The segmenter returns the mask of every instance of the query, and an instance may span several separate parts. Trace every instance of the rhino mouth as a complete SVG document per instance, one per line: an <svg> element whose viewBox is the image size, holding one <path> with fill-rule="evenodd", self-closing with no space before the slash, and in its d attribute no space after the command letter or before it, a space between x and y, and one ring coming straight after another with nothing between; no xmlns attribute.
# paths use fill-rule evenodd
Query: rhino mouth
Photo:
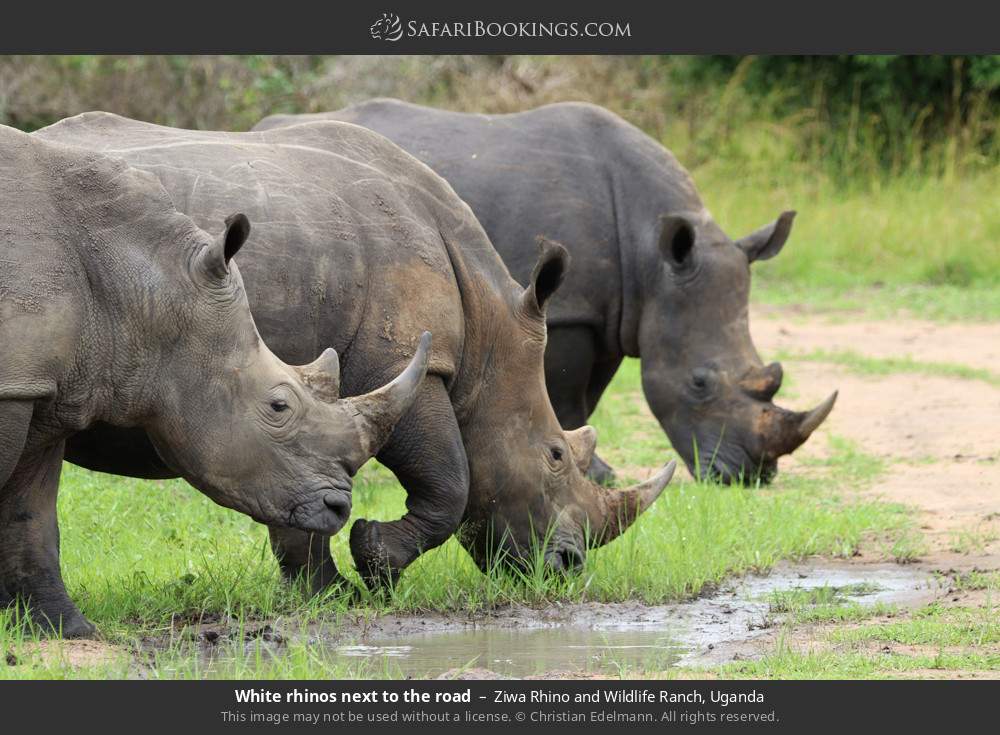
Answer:
<svg viewBox="0 0 1000 735"><path fill-rule="evenodd" d="M580 546L573 542L565 542L551 545L544 555L545 566L547 571L565 573L572 573L580 571L584 567L585 555Z"/></svg>
<svg viewBox="0 0 1000 735"><path fill-rule="evenodd" d="M332 535L340 531L349 520L352 508L352 481L348 478L324 482L306 491L307 499L295 505L289 512L286 523L287 526L308 532Z"/></svg>
<svg viewBox="0 0 1000 735"><path fill-rule="evenodd" d="M752 485L756 483L769 484L776 477L778 469L776 460L763 459L756 463L726 463L717 459L709 464L707 473L703 473L703 477L725 485L734 484Z"/></svg>
<svg viewBox="0 0 1000 735"><path fill-rule="evenodd" d="M688 469L693 476L701 480L715 482L726 485L737 484L749 485L771 483L778 473L777 458L758 457L738 444L721 445L715 452L699 453L696 460L687 461Z"/></svg>

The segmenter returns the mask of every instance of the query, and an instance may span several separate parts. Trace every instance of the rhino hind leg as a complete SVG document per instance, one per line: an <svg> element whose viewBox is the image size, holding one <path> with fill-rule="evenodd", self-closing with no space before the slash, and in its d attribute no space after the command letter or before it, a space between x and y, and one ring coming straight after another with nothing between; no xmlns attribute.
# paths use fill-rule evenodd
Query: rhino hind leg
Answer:
<svg viewBox="0 0 1000 735"><path fill-rule="evenodd" d="M69 638L91 636L95 630L93 625L85 619L67 595L59 567L59 534L56 511L56 499L63 456L63 442L59 443L22 457L0 492L0 586L7 596L26 607L32 619L42 630Z"/></svg>
<svg viewBox="0 0 1000 735"><path fill-rule="evenodd" d="M278 561L283 576L290 584L304 580L311 595L317 595L329 590L349 591L353 587L339 572L330 552L330 537L285 527L271 527L269 531L271 549Z"/></svg>
<svg viewBox="0 0 1000 735"><path fill-rule="evenodd" d="M461 435L444 383L439 376L428 376L414 405L399 423L377 458L394 473L407 492L407 512L401 519L389 522L357 520L350 530L350 547L359 573L369 589L376 590L395 583L402 570L424 552L442 544L457 531L467 505L469 488L469 470Z"/></svg>

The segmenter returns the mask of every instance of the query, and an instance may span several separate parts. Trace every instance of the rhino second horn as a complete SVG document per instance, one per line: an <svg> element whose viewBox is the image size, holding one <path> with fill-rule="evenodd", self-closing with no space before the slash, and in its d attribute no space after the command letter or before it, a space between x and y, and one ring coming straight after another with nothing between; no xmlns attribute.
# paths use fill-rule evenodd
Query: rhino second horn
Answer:
<svg viewBox="0 0 1000 735"><path fill-rule="evenodd" d="M603 527L595 540L597 546L603 545L618 537L633 524L640 514L646 511L660 495L671 479L676 469L676 460L671 460L658 474L642 483L623 490L602 490L607 493L607 515L603 522Z"/></svg>
<svg viewBox="0 0 1000 735"><path fill-rule="evenodd" d="M388 439L399 420L415 401L428 367L431 343L431 332L423 332L417 350L406 369L390 383L369 393L344 400L351 406L361 430L362 441L369 456L376 454Z"/></svg>
<svg viewBox="0 0 1000 735"><path fill-rule="evenodd" d="M597 431L592 427L588 425L564 432L574 460L581 472L586 473L591 463L597 442Z"/></svg>
<svg viewBox="0 0 1000 735"><path fill-rule="evenodd" d="M298 369L303 381L316 397L326 402L335 402L339 397L340 371L339 354L332 348L328 348L313 362Z"/></svg>

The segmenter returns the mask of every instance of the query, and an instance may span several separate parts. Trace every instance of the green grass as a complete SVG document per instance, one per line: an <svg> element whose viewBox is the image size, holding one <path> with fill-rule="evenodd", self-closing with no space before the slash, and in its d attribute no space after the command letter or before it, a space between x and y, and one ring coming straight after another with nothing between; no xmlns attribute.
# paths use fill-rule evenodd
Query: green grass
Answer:
<svg viewBox="0 0 1000 735"><path fill-rule="evenodd" d="M917 285L911 284L881 287L804 285L793 280L786 282L770 282L759 278L754 284L752 303L803 309L813 312L835 315L842 314L847 318L866 318L889 319L899 316L907 316L942 322L967 321L994 321L1000 318L1000 289L992 285L976 285L967 287Z"/></svg>
<svg viewBox="0 0 1000 735"><path fill-rule="evenodd" d="M910 656L890 653L844 653L828 651L801 652L780 646L778 650L759 659L728 664L720 669L719 675L724 678L807 679L879 679L904 678L920 670L939 670L943 673L959 671L1000 671L1000 654L989 652L939 653Z"/></svg>
<svg viewBox="0 0 1000 735"><path fill-rule="evenodd" d="M936 601L908 614L885 606L861 607L855 604L828 605L821 600L832 595L830 591L822 591L817 596L795 595L788 598L786 626L772 650L759 659L735 662L722 667L718 673L723 676L778 679L855 678L874 679L904 677L923 670L938 671L943 675L974 671L1000 672L1000 612L997 608L995 594L1000 588L1000 572L972 571L952 576L952 588L957 591L987 591L985 601L947 606ZM832 645L831 649L791 645L797 626L817 623L853 623L849 625L831 625L820 630L818 639ZM885 619L874 623L862 624L875 617ZM899 646L913 647L904 651L894 650ZM821 602L814 606L809 604L812 598Z"/></svg>
<svg viewBox="0 0 1000 735"><path fill-rule="evenodd" d="M990 544L998 539L1000 535L994 529L977 526L972 528L956 530L952 533L949 548L957 553L966 554L981 553L985 551Z"/></svg>
<svg viewBox="0 0 1000 735"><path fill-rule="evenodd" d="M878 602L874 604L864 604L851 598L862 597L879 591L880 587L873 583L864 582L840 587L824 585L819 587L776 590L768 595L769 613L781 616L785 625L799 625L807 623L835 623L856 622L886 615L894 615L897 610L895 605Z"/></svg>
<svg viewBox="0 0 1000 735"><path fill-rule="evenodd" d="M769 608L771 612L790 612L806 606L815 606L819 605L832 606L846 603L850 597L864 596L875 593L881 589L877 584L863 582L844 586L823 585L816 587L799 587L771 592L768 597L770 603Z"/></svg>
<svg viewBox="0 0 1000 735"><path fill-rule="evenodd" d="M835 629L828 634L831 641L843 643L857 643L867 641L882 641L910 645L949 646L977 647L1000 642L1000 615L995 602L989 601L985 606L976 608L962 607L944 607L938 604L931 604L906 619L854 628Z"/></svg>
<svg viewBox="0 0 1000 735"><path fill-rule="evenodd" d="M795 209L799 213L789 241L777 258L753 265L753 303L780 306L801 306L814 311L839 312L876 318L892 318L898 314L941 321L990 321L1000 318L1000 212L994 204L1000 197L1000 175L995 170L952 181L934 177L882 179L858 177L848 186L833 184L823 176L743 171L734 177L733 167L723 160L706 163L692 173L714 217L731 236L738 237L773 219L783 209Z"/></svg>
<svg viewBox="0 0 1000 735"><path fill-rule="evenodd" d="M900 535L909 525L908 513L900 506L859 500L850 488L866 484L883 469L881 463L847 442L833 438L829 458L807 474L780 474L775 485L764 488L729 487L691 481L682 470L652 509L618 540L590 554L581 575L552 577L536 570L516 579L500 574L482 575L455 539L424 555L404 575L394 593L384 598L367 597L355 607L343 596L309 600L282 582L268 546L266 530L246 517L217 506L181 481L142 481L93 473L66 464L59 499L63 570L70 595L108 641L136 649L141 639L168 640L184 627L220 619L248 629L264 620L276 620L291 629L318 619L335 625L338 615L369 615L384 611L479 610L513 602L541 605L555 601L639 599L656 603L697 595L731 575L766 570L777 561L815 555L850 557L865 538ZM657 467L673 455L661 431L642 406L637 360L625 363L595 419L604 456L619 466ZM405 495L387 469L372 463L358 475L353 516L389 520L403 513ZM293 673L322 675L345 670L343 661L327 659L313 650L293 654L294 643L266 667L275 677ZM190 647L179 639L153 657L153 675L188 676L215 675L192 658ZM339 568L357 583L344 532L331 545ZM34 633L8 618L0 620L0 641L30 640ZM226 675L269 675L245 661L226 664ZM1 675L29 676L34 669L27 664L0 669ZM44 666L35 673L49 675Z"/></svg>
<svg viewBox="0 0 1000 735"><path fill-rule="evenodd" d="M1000 572L996 571L988 571L974 570L969 572L958 574L954 577L954 585L955 589L963 591L996 590L1000 590Z"/></svg>
<svg viewBox="0 0 1000 735"><path fill-rule="evenodd" d="M811 305L825 292L847 294L859 289L886 289L902 305L918 311L970 313L970 308L954 309L960 300L970 307L978 301L986 312L995 316L1000 300L996 287L1000 282L1000 214L994 204L1000 196L1000 174L995 170L949 182L942 178L856 179L850 186L834 185L822 176L798 176L782 173L735 176L731 164L709 162L692 172L711 212L727 232L737 237L771 220L785 208L799 211L789 242L776 258L753 266L757 284L765 292L797 291ZM844 305L859 309L868 308L864 300L847 298ZM927 300L951 302L941 306L920 304ZM973 286L971 294L957 293Z"/></svg>

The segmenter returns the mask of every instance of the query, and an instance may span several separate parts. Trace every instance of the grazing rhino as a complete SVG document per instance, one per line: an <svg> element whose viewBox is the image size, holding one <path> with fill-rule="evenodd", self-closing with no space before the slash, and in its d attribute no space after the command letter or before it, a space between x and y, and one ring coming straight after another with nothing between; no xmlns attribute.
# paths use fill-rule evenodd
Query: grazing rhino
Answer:
<svg viewBox="0 0 1000 735"><path fill-rule="evenodd" d="M691 472L724 480L769 481L777 471L777 458L798 448L831 412L836 392L811 412L785 411L771 401L783 380L781 364L763 365L750 337L748 315L751 263L777 256L790 232L794 212L784 212L775 222L733 242L711 218L689 175L670 152L636 128L603 108L581 103L553 104L518 114L486 115L443 111L381 98L330 113L270 116L253 129L268 130L314 120L339 120L360 124L386 136L442 175L471 207L514 277L524 284L531 272L533 255L527 245L540 235L566 244L574 257L574 267L548 314L549 341L544 366L549 394L562 426L571 429L585 424L624 356L640 357L644 393L653 412ZM597 456L590 474L603 481L612 472Z"/></svg>
<svg viewBox="0 0 1000 735"><path fill-rule="evenodd" d="M387 386L357 398L338 399L338 356L328 348L314 363L294 368L280 361L258 337L240 274L231 259L249 237L249 222L243 214L228 217L223 235L213 238L176 210L158 180L116 159L49 142L0 125L0 604L22 603L40 625L69 637L94 631L68 597L60 573L56 500L65 444L90 426L142 431L158 464L183 477L220 504L246 513L259 521L303 533L332 534L345 524L351 508L351 476L381 446L415 398L427 366L429 345L426 337L404 373Z"/></svg>
<svg viewBox="0 0 1000 735"><path fill-rule="evenodd" d="M407 513L391 523L358 519L350 531L350 548L360 574L371 588L390 582L422 552L440 545L464 523L460 539L483 570L498 559L523 566L537 547L550 567L563 570L581 565L587 546L605 543L620 533L660 495L673 470L672 464L646 482L622 491L600 487L584 476L597 440L590 426L564 433L553 411L544 386L545 310L568 265L564 247L545 244L524 290L513 280L471 211L438 175L383 137L356 125L329 122L266 133L232 133L177 130L101 113L86 113L33 134L121 156L133 166L157 175L178 208L199 222L211 222L239 201L254 219L254 246L241 262L259 329L279 356L290 361L313 352L318 344L332 344L343 357L341 386L347 394L363 391L411 352L416 335L431 327L435 336L428 374L415 404L376 458L396 474L407 492ZM288 575L309 573L315 590L341 581L330 555L328 538L272 529L272 544ZM82 465L155 476L164 471L139 437L109 440L106 436L70 445L69 460Z"/></svg>

